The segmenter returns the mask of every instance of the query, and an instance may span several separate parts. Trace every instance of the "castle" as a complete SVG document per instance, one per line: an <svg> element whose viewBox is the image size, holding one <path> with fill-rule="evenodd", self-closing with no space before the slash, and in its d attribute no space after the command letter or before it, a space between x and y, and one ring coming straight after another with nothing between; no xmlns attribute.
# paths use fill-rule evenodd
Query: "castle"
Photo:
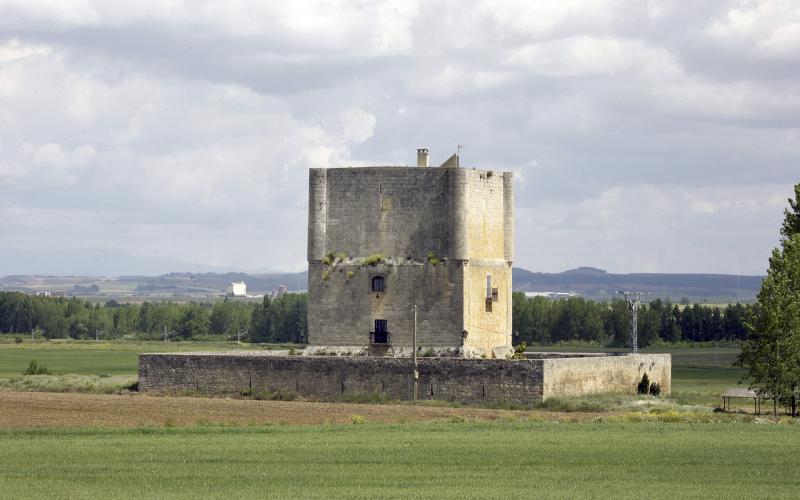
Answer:
<svg viewBox="0 0 800 500"><path fill-rule="evenodd" d="M462 356L505 357L511 350L512 316L511 285L513 254L513 173L461 168L456 154L438 168L428 168L428 150L420 148L416 167L399 166L311 169L309 183L308 265L309 269L308 336L309 346L386 347L369 351L396 355L409 352L416 323L412 306L416 305L417 346L422 350L448 350Z"/></svg>
<svg viewBox="0 0 800 500"><path fill-rule="evenodd" d="M525 359L506 359L511 352L513 232L513 174L462 168L455 154L439 168L428 168L428 150L420 149L416 167L379 167L314 169L310 170L308 249L309 276L308 345L299 356L295 351L143 353L139 358L139 389L144 392L176 392L237 393L260 391L286 391L307 398L333 401L358 395L378 394L391 399L437 399L469 403L504 402L529 405L550 398L606 393L635 393L644 375L660 385L663 396L671 390L671 359L669 354L526 353ZM423 357L418 360L405 358L412 350L415 337Z"/></svg>

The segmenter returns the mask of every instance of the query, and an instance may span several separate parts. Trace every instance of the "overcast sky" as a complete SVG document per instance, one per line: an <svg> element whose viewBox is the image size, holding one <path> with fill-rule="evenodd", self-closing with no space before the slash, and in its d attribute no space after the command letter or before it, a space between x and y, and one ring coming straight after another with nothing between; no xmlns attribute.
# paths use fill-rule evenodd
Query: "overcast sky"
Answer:
<svg viewBox="0 0 800 500"><path fill-rule="evenodd" d="M436 165L462 144L462 165L516 172L516 265L536 271L560 271L585 264L617 272L679 272L764 273L793 184L800 181L800 1L750 1L393 1L291 2L70 1L0 0L0 248L106 248L245 269L305 269L308 167L415 163L415 148L427 146Z"/></svg>

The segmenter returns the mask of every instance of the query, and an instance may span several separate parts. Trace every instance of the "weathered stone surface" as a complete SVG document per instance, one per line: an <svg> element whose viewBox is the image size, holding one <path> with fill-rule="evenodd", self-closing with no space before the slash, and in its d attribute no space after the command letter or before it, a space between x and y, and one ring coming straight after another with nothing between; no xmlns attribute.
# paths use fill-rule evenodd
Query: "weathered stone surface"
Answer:
<svg viewBox="0 0 800 500"><path fill-rule="evenodd" d="M412 346L413 326L412 305L417 304L417 344L425 348L462 347L491 355L493 347L511 345L511 269L513 254L513 175L464 168L367 167L360 168L311 169L309 183L309 344L337 346L368 345L376 318L387 320L392 345L406 348ZM385 290L376 294L370 287L371 280L376 274L385 278ZM372 265L364 263L364 258L381 254L385 259ZM489 289L497 288L497 295L487 303L487 280Z"/></svg>
<svg viewBox="0 0 800 500"><path fill-rule="evenodd" d="M500 346L493 348L492 353L494 358L502 359L509 358L514 354L514 349L510 347L506 346Z"/></svg>
<svg viewBox="0 0 800 500"><path fill-rule="evenodd" d="M601 393L635 393L635 388L646 372L649 380L661 384L661 395L669 395L671 391L671 354L628 354L620 356L590 356L549 359L542 359L544 364L543 395L544 399L555 396L578 396Z"/></svg>
<svg viewBox="0 0 800 500"><path fill-rule="evenodd" d="M382 394L392 399L409 400L413 393L413 364L409 358L343 357L335 356L273 356L260 353L233 352L229 353L205 353L141 354L139 360L139 390L145 392L178 393L192 391L211 393L237 393L243 391L290 391L309 398L321 400L335 400L349 395L366 394ZM419 375L418 386L418 399L433 399L472 403L505 401L531 405L549 397L581 395L606 392L635 393L636 386L644 373L662 386L662 394L670 394L670 355L628 355L622 356L517 360L496 359L418 358Z"/></svg>

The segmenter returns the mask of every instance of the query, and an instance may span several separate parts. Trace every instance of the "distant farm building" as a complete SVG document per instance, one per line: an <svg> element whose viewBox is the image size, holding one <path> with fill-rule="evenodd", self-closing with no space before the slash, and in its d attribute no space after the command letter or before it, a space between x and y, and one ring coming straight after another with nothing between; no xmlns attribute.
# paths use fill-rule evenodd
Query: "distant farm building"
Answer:
<svg viewBox="0 0 800 500"><path fill-rule="evenodd" d="M232 282L228 285L227 294L228 296L237 297L243 297L247 296L246 286L245 282L242 281L238 282Z"/></svg>
<svg viewBox="0 0 800 500"><path fill-rule="evenodd" d="M527 298L544 297L550 299L567 299L578 295L574 292L563 292L541 291L534 292L524 292Z"/></svg>

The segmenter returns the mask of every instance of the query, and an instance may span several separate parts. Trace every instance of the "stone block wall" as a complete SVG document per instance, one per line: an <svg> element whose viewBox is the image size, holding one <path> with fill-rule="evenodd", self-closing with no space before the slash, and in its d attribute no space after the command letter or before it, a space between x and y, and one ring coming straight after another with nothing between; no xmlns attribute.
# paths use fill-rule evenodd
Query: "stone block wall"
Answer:
<svg viewBox="0 0 800 500"><path fill-rule="evenodd" d="M335 400L354 395L382 394L390 399L409 400L413 394L413 365L409 358L298 356L272 356L261 353L213 353L141 354L139 360L139 390L145 392L172 393L198 392L207 393L238 393L242 391L291 391L301 396L318 400ZM550 397L577 396L600 393L634 393L643 372L662 385L662 394L670 394L670 355L627 355L600 357L513 360L499 359L423 358L418 359L418 398L473 403L506 401L521 404L534 404Z"/></svg>
<svg viewBox="0 0 800 500"><path fill-rule="evenodd" d="M455 192L460 187L454 182L456 169L408 167L364 167L352 168L310 169L309 227L309 261L322 260L327 253L345 252L352 257L365 257L379 252L388 257L424 261L430 252L441 258L454 258L451 254Z"/></svg>
<svg viewBox="0 0 800 500"><path fill-rule="evenodd" d="M392 347L412 347L414 323L412 305L417 303L417 343L423 347L448 347L461 345L463 324L463 270L458 262L441 262L434 265L428 262L396 264L380 263L374 266L354 263L336 263L331 266L312 261L309 265L309 308L308 312L309 340L310 345L343 346L366 346L370 340L369 333L374 330L374 319L387 319ZM384 292L372 292L370 281L376 275L384 278L385 288Z"/></svg>
<svg viewBox="0 0 800 500"><path fill-rule="evenodd" d="M511 348L511 265L513 257L513 174L463 168L388 167L353 168L311 169L309 180L309 231L308 250L309 272L308 340L311 345L367 345L376 319L387 319L393 346L408 347L412 344L413 321L411 305L418 305L418 345L425 347L462 347L462 331L469 331L466 346L491 357L495 347ZM381 272L387 277L386 292L378 294L369 293L369 276ZM499 294L490 311L486 306L486 281L488 275ZM365 258L379 254L385 259L377 266L364 265Z"/></svg>
<svg viewBox="0 0 800 500"><path fill-rule="evenodd" d="M139 360L139 390L146 392L173 393L195 392L212 393L238 393L245 390L260 391L291 391L301 396L319 400L337 400L349 395L382 394L391 399L410 400L413 395L413 364L409 358L268 356L257 354L235 353L177 353L173 354L141 354ZM470 403L500 401L530 404L541 400L542 376L542 360L497 360L442 358L419 358L418 398L443 400Z"/></svg>
<svg viewBox="0 0 800 500"><path fill-rule="evenodd" d="M618 356L597 356L563 357L552 359L543 359L544 378L543 383L543 398L578 396L602 393L635 393L635 389L646 372L649 380L661 384L661 395L669 395L671 391L671 354L627 354Z"/></svg>

